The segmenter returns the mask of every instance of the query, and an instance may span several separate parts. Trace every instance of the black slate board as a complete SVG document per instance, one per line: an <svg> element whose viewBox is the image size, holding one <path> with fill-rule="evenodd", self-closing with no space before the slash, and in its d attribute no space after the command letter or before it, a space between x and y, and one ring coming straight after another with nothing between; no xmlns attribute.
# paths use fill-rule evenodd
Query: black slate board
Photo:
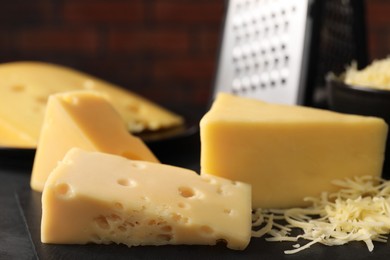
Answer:
<svg viewBox="0 0 390 260"><path fill-rule="evenodd" d="M41 198L41 194L33 191L27 186L25 190L19 191L16 195L30 235L34 247L38 258L46 260L75 259L192 259L270 259L274 260L285 259L314 259L318 260L325 259L339 260L352 259L365 259L390 260L390 242L384 243L375 243L375 247L373 252L369 252L363 242L354 242L346 245L340 246L329 247L317 244L308 249L293 255L285 255L283 251L288 249L292 249L293 242L268 242L261 238L252 238L251 242L245 250L241 251L236 251L225 248L223 245L211 246L142 246L129 248L123 245L97 245L93 244L83 245L56 245L42 244L40 240Z"/></svg>

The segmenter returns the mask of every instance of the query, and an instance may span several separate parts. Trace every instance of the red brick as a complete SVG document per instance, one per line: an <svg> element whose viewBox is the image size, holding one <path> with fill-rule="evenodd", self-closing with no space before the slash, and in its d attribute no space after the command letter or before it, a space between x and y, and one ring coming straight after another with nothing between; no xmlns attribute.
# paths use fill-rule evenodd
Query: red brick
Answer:
<svg viewBox="0 0 390 260"><path fill-rule="evenodd" d="M91 30L73 29L49 28L33 28L31 29L27 29L16 32L16 48L25 53L31 52L56 53L68 53L97 54L99 38L95 31Z"/></svg>
<svg viewBox="0 0 390 260"><path fill-rule="evenodd" d="M372 27L381 26L390 24L390 2L388 1L368 0L370 1L366 1L366 8L367 18L368 24Z"/></svg>
<svg viewBox="0 0 390 260"><path fill-rule="evenodd" d="M80 1L75 0L71 1L64 1L63 16L66 22L77 23L102 23L106 24L121 23L131 23L143 21L145 14L145 7L142 0L132 1L106 1L102 0L90 1Z"/></svg>
<svg viewBox="0 0 390 260"><path fill-rule="evenodd" d="M191 24L201 24L209 26L213 24L218 24L222 23L224 12L224 1L214 2L206 2L192 1L188 2L167 0L163 1L162 0L158 1L154 1L153 9L153 15L154 19L158 22L169 23L176 23L180 25L180 23Z"/></svg>
<svg viewBox="0 0 390 260"><path fill-rule="evenodd" d="M176 108L178 112L186 111L185 115L189 115L198 114L198 113L202 107L204 111L209 104L210 99L210 95L212 88L210 80L190 80L192 81L175 79L165 79L159 80L154 82L150 88L144 92L144 95L159 103L169 107ZM198 109L198 111L191 111L194 109Z"/></svg>
<svg viewBox="0 0 390 260"><path fill-rule="evenodd" d="M380 52L379 48L381 44L381 37L377 30L370 30L370 31L367 36L368 50L369 57L371 60L377 58L378 58Z"/></svg>
<svg viewBox="0 0 390 260"><path fill-rule="evenodd" d="M6 27L24 25L28 25L47 22L51 19L52 15L52 10L53 4L49 2L35 1L5 1L1 2L0 15L0 27Z"/></svg>
<svg viewBox="0 0 390 260"><path fill-rule="evenodd" d="M11 31L9 30L1 30L0 28L0 52L3 52L5 50L9 50L13 48L12 43L12 38Z"/></svg>
<svg viewBox="0 0 390 260"><path fill-rule="evenodd" d="M197 53L203 53L216 56L217 53L219 49L220 40L221 34L219 30L207 30L203 29L199 31L194 33L193 35L194 43L193 41L194 48Z"/></svg>
<svg viewBox="0 0 390 260"><path fill-rule="evenodd" d="M189 36L188 33L182 30L140 30L128 32L129 31L117 31L119 30L111 31L108 35L108 47L111 53L134 53L134 54L147 52L148 54L155 53L165 53L169 55L184 53L188 52L190 44Z"/></svg>
<svg viewBox="0 0 390 260"><path fill-rule="evenodd" d="M186 79L194 80L203 79L211 79L215 68L215 61L212 57L208 58L188 57L175 59L160 60L154 61L153 68L153 77L158 80L163 79L169 78Z"/></svg>

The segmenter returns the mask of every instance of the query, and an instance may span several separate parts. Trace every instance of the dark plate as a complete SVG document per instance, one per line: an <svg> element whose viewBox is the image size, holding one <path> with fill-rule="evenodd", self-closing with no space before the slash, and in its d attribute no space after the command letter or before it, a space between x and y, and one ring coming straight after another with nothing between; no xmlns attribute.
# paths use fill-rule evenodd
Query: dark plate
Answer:
<svg viewBox="0 0 390 260"><path fill-rule="evenodd" d="M390 90L385 90L367 87L347 84L343 82L343 76L337 76L333 74L329 74L327 77L327 85L329 104L331 109L339 112L380 117L389 123L390 123Z"/></svg>
<svg viewBox="0 0 390 260"><path fill-rule="evenodd" d="M140 137L147 145L151 147L155 147L163 145L167 143L176 142L189 137L197 133L199 128L197 123L189 122L185 124L185 125L153 132L146 132L135 135ZM32 165L34 158L36 149L32 148L22 148L4 147L0 147L0 167L2 168L12 166L12 167L17 166L25 167L27 165Z"/></svg>
<svg viewBox="0 0 390 260"><path fill-rule="evenodd" d="M35 153L35 149L26 149L18 148L4 147L0 147L0 168L10 168L8 167L16 168L20 167L21 168L30 168L32 165L34 159Z"/></svg>

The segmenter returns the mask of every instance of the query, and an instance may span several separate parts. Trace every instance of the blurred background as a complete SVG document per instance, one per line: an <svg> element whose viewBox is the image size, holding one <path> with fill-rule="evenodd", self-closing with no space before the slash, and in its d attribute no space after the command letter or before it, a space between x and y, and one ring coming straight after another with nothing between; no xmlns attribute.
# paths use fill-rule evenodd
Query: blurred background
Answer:
<svg viewBox="0 0 390 260"><path fill-rule="evenodd" d="M213 86L226 2L221 0L90 0L28 0L30 1L15 0L11 1L1 1L0 16L0 63L21 60L37 60L61 64L89 73L132 90L174 110L184 106L196 110L207 106ZM386 57L390 52L390 0L366 0L367 48L369 61Z"/></svg>

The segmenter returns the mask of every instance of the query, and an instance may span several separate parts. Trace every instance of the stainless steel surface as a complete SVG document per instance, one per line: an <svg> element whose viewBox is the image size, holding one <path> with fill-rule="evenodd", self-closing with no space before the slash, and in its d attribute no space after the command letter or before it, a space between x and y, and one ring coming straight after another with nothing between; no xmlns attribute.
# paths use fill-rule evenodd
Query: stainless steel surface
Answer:
<svg viewBox="0 0 390 260"><path fill-rule="evenodd" d="M225 21L214 91L214 95L220 91L233 93L243 96L255 97L266 101L290 104L301 104L303 99L304 85L300 83L305 76L307 62L307 55L305 55L305 49L310 39L311 22L307 15L312 1L306 0L230 0L228 6Z"/></svg>

